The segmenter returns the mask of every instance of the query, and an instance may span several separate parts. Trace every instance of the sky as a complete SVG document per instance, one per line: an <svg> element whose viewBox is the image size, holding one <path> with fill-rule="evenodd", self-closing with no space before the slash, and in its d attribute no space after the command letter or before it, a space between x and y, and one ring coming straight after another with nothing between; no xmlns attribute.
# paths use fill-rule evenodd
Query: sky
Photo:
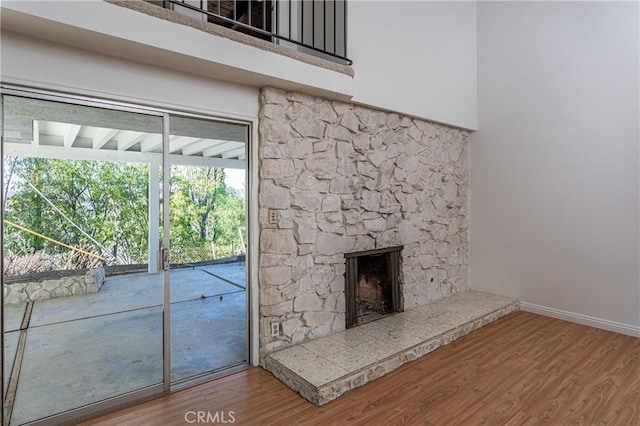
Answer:
<svg viewBox="0 0 640 426"><path fill-rule="evenodd" d="M225 184L230 187L235 189L243 193L245 192L245 170L241 169L234 169L226 168L225 171Z"/></svg>

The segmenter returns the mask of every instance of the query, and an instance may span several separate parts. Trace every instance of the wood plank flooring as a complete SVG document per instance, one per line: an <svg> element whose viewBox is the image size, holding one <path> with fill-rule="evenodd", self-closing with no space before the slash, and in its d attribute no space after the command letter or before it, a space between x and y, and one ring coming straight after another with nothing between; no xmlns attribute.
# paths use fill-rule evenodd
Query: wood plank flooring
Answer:
<svg viewBox="0 0 640 426"><path fill-rule="evenodd" d="M218 423L230 421L229 412L233 412L234 424L245 425L379 425L537 425L594 424L630 426L640 425L640 339L524 312L515 312L381 378L349 393L321 408L309 403L282 384L269 373L259 368L250 368L242 372L88 420L85 425L180 425L196 419L197 413L185 413L202 411L218 417Z"/></svg>

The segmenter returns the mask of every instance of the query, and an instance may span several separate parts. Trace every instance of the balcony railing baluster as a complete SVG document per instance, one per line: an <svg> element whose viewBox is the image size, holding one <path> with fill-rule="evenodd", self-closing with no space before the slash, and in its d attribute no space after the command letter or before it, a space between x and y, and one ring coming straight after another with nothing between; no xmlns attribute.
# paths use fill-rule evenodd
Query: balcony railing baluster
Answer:
<svg viewBox="0 0 640 426"><path fill-rule="evenodd" d="M326 0L323 0L323 49L326 50L326 27L327 17Z"/></svg>
<svg viewBox="0 0 640 426"><path fill-rule="evenodd" d="M343 38L344 48L343 52L346 57L347 47L347 30L346 26L347 18L347 1L345 0L341 0L343 1L344 11L343 20L344 24L343 29Z"/></svg>
<svg viewBox="0 0 640 426"><path fill-rule="evenodd" d="M305 1L303 0L300 2L301 10L301 15L300 22L301 32L300 30L301 36L300 40L304 46L305 37L304 28L305 17L304 10Z"/></svg>
<svg viewBox="0 0 640 426"><path fill-rule="evenodd" d="M287 0L287 7L278 7L279 0L217 0L214 7L213 1L201 0L197 2L181 0L163 0L161 4L165 8L172 8L172 5L178 5L178 9L187 9L201 13L207 21L228 27L240 32L277 43L284 42L298 46L300 50L330 59L336 59L349 65L353 62L347 58L347 4L346 0L316 0L322 3L316 14L316 3L312 0L309 8L304 6L309 0ZM311 39L305 35L305 23L310 19ZM327 1L332 2L332 18L327 15ZM316 37L316 28L322 24L322 33ZM342 16L338 16L339 12L338 2L342 3ZM262 3L262 8L254 7L254 2ZM285 31L280 25L288 22L288 26ZM338 44L343 48L343 52L338 52ZM298 7L292 7L295 1ZM287 37L281 32L288 33ZM333 51L329 48L333 44Z"/></svg>
<svg viewBox="0 0 640 426"><path fill-rule="evenodd" d="M337 54L337 48L336 50L337 42L337 33L336 35L337 29L337 8L336 1L334 0L333 3L333 33L334 31L333 38L333 55Z"/></svg>

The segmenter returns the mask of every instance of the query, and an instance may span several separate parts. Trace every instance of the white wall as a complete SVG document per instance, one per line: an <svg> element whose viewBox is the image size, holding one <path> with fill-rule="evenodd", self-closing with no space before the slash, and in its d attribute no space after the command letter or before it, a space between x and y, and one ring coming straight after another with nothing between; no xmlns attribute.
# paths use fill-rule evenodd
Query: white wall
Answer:
<svg viewBox="0 0 640 426"><path fill-rule="evenodd" d="M471 287L518 298L527 303L570 313L576 319L592 320L581 315L628 325L635 334L640 333L639 168L640 113L639 16L638 2L566 2L481 2L478 6L478 41L479 131L471 136L471 198L470 205Z"/></svg>
<svg viewBox="0 0 640 426"><path fill-rule="evenodd" d="M258 88L225 82L171 70L77 49L9 32L2 32L0 55L1 63L0 71L2 82L117 100L147 105L240 118L255 119L258 113Z"/></svg>
<svg viewBox="0 0 640 426"><path fill-rule="evenodd" d="M354 101L469 129L477 129L476 1L349 1L348 6L348 56L352 59L355 72L354 85Z"/></svg>
<svg viewBox="0 0 640 426"><path fill-rule="evenodd" d="M259 87L267 85L361 103L378 108L390 110L473 130L477 123L476 75L476 2L352 1L348 3L348 55L354 62L355 77L323 68L207 33L187 26L174 23L101 1L3 1L2 29L49 40L57 43L221 80Z"/></svg>

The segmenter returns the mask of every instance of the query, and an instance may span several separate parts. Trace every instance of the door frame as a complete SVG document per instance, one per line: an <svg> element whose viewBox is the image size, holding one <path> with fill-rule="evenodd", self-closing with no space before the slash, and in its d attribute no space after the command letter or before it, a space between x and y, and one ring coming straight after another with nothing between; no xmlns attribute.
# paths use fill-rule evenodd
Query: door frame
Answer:
<svg viewBox="0 0 640 426"><path fill-rule="evenodd" d="M3 83L0 87L0 158L4 157L4 121L3 96L14 96L129 112L161 117L163 121L162 162L163 176L163 214L162 221L163 237L162 248L169 249L169 180L170 154L169 150L170 120L172 115L248 125L248 141L246 145L245 166L245 179L246 185L245 198L247 231L246 276L246 318L247 330L246 343L247 365L259 365L258 332L258 241L259 230L257 213L258 197L258 118L229 114L210 114L171 108L165 106L117 101L79 94L71 94L43 89L31 88ZM170 374L170 268L161 268L163 280L163 382L157 384L45 418L29 424L55 424L76 420L158 395L172 392ZM4 381L4 299L0 303L0 333L2 341L0 348L0 382ZM1 399L0 406L0 417L4 424L4 386L0 390ZM0 210L0 229L4 229L2 208ZM0 161L0 176L3 176L3 161ZM0 200L4 188L0 184ZM0 285L4 286L4 280L0 275ZM0 244L4 243L1 231L0 233ZM0 268L4 266L0 256ZM213 379L208 377L201 382ZM160 260L161 252L157 253Z"/></svg>

